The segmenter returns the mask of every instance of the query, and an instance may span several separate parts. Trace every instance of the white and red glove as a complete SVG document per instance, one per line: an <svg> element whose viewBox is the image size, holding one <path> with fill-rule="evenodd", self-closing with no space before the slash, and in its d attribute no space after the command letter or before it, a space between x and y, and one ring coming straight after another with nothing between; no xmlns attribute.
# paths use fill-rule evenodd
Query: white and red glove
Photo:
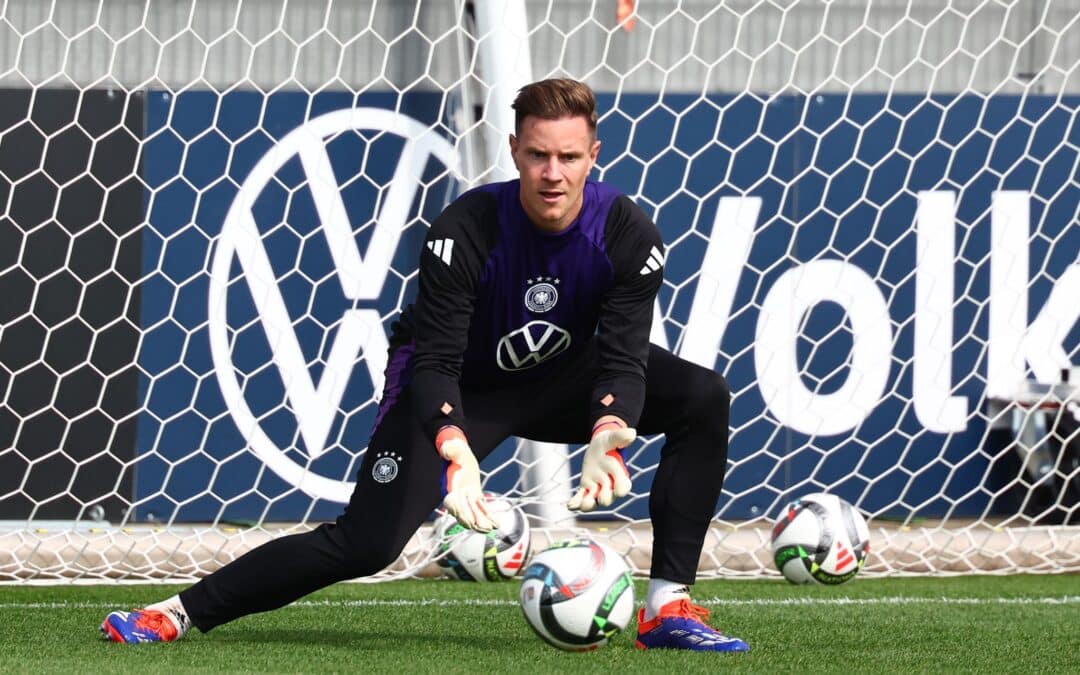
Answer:
<svg viewBox="0 0 1080 675"><path fill-rule="evenodd" d="M610 505L614 499L627 495L631 488L631 480L622 458L620 451L636 439L636 429L625 427L621 422L609 421L597 424L594 428L590 443L585 453L579 488L567 504L567 509L585 512L592 511L598 504L605 507Z"/></svg>
<svg viewBox="0 0 1080 675"><path fill-rule="evenodd" d="M444 507L463 527L482 532L488 532L498 527L486 509L478 463L462 431L453 425L441 429L436 438L436 448L441 457L447 462L443 483L444 497Z"/></svg>

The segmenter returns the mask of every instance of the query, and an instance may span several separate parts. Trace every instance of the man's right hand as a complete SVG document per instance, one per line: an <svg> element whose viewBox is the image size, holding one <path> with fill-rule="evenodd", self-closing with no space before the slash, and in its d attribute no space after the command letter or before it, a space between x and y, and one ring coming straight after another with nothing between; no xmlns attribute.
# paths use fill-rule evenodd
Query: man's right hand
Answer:
<svg viewBox="0 0 1080 675"><path fill-rule="evenodd" d="M444 499L443 504L447 511L453 515L462 526L481 532L488 532L498 527L486 509L478 463L462 432L455 428L448 434L440 432L436 445L439 453L447 463L443 481Z"/></svg>

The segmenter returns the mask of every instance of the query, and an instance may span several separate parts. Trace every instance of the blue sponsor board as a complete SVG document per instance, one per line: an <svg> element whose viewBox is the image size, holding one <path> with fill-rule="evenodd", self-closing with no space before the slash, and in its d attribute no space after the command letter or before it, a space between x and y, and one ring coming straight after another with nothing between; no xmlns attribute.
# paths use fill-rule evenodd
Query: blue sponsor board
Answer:
<svg viewBox="0 0 1080 675"><path fill-rule="evenodd" d="M741 269L709 271L736 276L732 304L714 367L727 375L733 391L732 446L721 516L736 519L771 513L787 498L826 487L870 511L962 516L982 514L1003 484L1003 462L976 410L985 398L993 193L1030 192L1029 321L1034 317L1065 270L1079 256L1076 97L796 96L709 96L622 94L616 100L624 115L605 116L600 124L602 175L653 211L669 251L660 303L667 343L678 352L695 295L709 237L725 239L725 223L712 227L722 197L760 197L751 245ZM297 400L322 400L324 370L346 328L343 315L377 311L386 333L401 300L415 291L405 280L414 270L425 225L460 188L435 158L426 165L384 273L374 286L340 281L339 254L323 231L325 215L307 181L325 157L357 246L366 261L378 237L374 216L387 204L405 141L396 133L342 131L324 143L312 136L313 155L282 151L267 181L242 189L291 132L327 113L361 107L389 109L445 136L443 97L435 95L276 94L187 92L176 97L149 95L143 166L150 226L144 229L143 339L139 355L145 411L139 419L136 483L139 517L186 520L333 518L342 506L302 480L285 480L254 447L278 451L272 461L340 482L353 480L374 419L373 378L359 358L348 361L353 367L327 431L295 408ZM780 422L760 392L754 347L763 303L785 273L816 260L841 260L871 276L891 319L887 374L881 398L845 433L812 436ZM950 434L928 431L913 409L917 193L928 189L956 194L951 394L967 399L968 423ZM821 396L836 392L852 375L852 321L839 303L818 302L803 316L795 346L803 385ZM287 383L282 336L294 336L314 399ZM504 466L488 482L493 491L509 490L519 480L515 466ZM216 362L209 344L216 329L229 346L229 363ZM656 466L659 446L632 451L634 467ZM240 194L252 215L249 226L228 214ZM1076 362L1080 331L1075 325L1062 346ZM621 510L634 518L647 516L647 496ZM284 309L270 329L265 318L276 297ZM513 448L506 443L485 466L501 466ZM652 470L636 477L638 492L649 486ZM614 107L615 96L599 95L601 111ZM230 259L220 262L223 239L230 241ZM359 352L366 359L377 340Z"/></svg>

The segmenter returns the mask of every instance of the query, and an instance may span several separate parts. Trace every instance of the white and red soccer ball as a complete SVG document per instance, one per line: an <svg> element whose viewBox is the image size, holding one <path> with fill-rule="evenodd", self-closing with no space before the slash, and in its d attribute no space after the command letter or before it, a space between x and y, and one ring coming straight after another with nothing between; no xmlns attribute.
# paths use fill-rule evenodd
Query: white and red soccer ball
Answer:
<svg viewBox="0 0 1080 675"><path fill-rule="evenodd" d="M833 585L844 583L854 577L863 566L869 551L869 531L865 519L851 504L833 494L815 493L796 500L787 505L774 525L771 535L771 551L775 565L789 582L797 584L811 583Z"/></svg>
<svg viewBox="0 0 1080 675"><path fill-rule="evenodd" d="M527 622L537 635L547 643L562 650L578 652L598 649L630 624L634 614L634 587L629 567L620 555L609 547L586 538L580 538L557 543L536 555L526 569L520 590L520 603Z"/></svg>
<svg viewBox="0 0 1080 675"><path fill-rule="evenodd" d="M491 497L486 502L488 512L500 527L490 532L482 533L464 527L451 515L447 513L439 517L435 524L436 548L436 561L445 575L458 580L489 582L508 580L518 575L528 558L531 541L531 532L527 517L521 509L503 498Z"/></svg>

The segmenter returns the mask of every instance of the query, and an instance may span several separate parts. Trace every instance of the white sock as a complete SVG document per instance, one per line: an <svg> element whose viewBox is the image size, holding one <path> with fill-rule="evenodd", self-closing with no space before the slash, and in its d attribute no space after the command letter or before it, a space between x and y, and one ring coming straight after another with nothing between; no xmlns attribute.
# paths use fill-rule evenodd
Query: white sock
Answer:
<svg viewBox="0 0 1080 675"><path fill-rule="evenodd" d="M657 578L650 578L648 586L648 590L645 608L645 621L653 620L664 605L672 601L680 599L689 599L689 588L688 584Z"/></svg>
<svg viewBox="0 0 1080 675"><path fill-rule="evenodd" d="M187 632L191 625L187 612L182 603L178 595L174 595L167 599L147 606L146 609L159 611L167 616L177 629L179 639Z"/></svg>

